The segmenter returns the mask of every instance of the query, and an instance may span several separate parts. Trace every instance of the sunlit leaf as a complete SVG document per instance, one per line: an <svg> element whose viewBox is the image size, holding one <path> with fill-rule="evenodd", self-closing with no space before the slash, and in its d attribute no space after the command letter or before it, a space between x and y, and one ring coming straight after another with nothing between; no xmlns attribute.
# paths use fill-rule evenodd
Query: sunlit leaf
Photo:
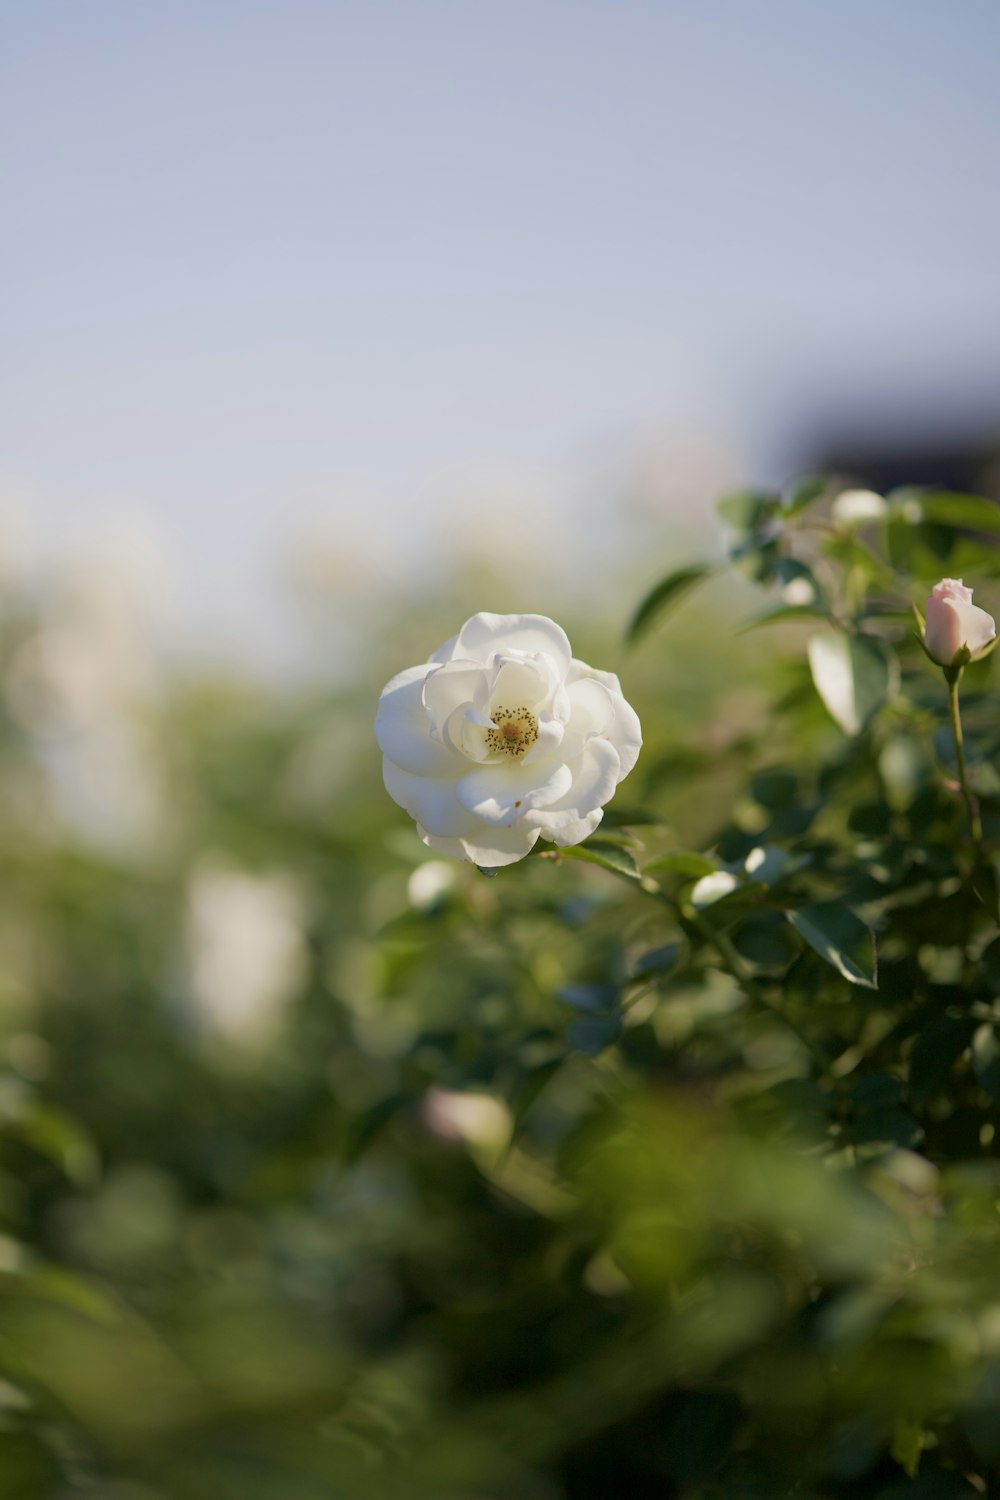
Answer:
<svg viewBox="0 0 1000 1500"><path fill-rule="evenodd" d="M793 855L789 851L770 844L756 846L746 857L743 868L748 878L759 884L770 887L775 885L804 869L812 862L812 856L808 854Z"/></svg>
<svg viewBox="0 0 1000 1500"><path fill-rule="evenodd" d="M677 569L659 581L643 598L633 614L625 630L625 640L628 645L634 645L658 619L662 618L670 606L678 601L695 585L710 575L713 570L708 564L690 564Z"/></svg>
<svg viewBox="0 0 1000 1500"><path fill-rule="evenodd" d="M557 858L591 863L636 881L641 877L633 856L626 850L611 842L592 838L585 843L560 849L557 853Z"/></svg>
<svg viewBox="0 0 1000 1500"><path fill-rule="evenodd" d="M877 988L874 960L868 964L862 964L852 955L869 935L863 924L847 906L840 902L830 901L814 904L786 912L787 919L808 945L848 981L852 984L871 989Z"/></svg>
<svg viewBox="0 0 1000 1500"><path fill-rule="evenodd" d="M690 899L693 906L698 909L713 905L735 891L740 883L736 876L727 870L716 870L699 879L690 893Z"/></svg>
<svg viewBox="0 0 1000 1500"><path fill-rule="evenodd" d="M894 658L885 643L866 637L851 637L842 632L832 632L811 638L808 648L809 662L814 684L826 708L844 732L851 735L859 733L884 704L892 691L896 676Z"/></svg>

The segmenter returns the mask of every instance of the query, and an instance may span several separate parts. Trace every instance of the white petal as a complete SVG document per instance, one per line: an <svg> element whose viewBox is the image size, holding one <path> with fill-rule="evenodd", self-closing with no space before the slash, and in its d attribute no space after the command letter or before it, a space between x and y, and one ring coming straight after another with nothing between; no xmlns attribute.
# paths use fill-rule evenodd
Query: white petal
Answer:
<svg viewBox="0 0 1000 1500"><path fill-rule="evenodd" d="M556 838L559 831L587 818L611 798L620 778L620 761L616 749L605 739L595 738L587 743L580 758L569 767L572 774L571 784L557 801L527 812L524 821L541 829L546 838Z"/></svg>
<svg viewBox="0 0 1000 1500"><path fill-rule="evenodd" d="M567 685L575 681L589 679L599 682L611 692L621 695L622 691L620 681L616 674L591 667L579 659L574 658L566 677Z"/></svg>
<svg viewBox="0 0 1000 1500"><path fill-rule="evenodd" d="M409 774L386 758L383 763L383 777L386 788L393 800L426 829L439 836L448 837L457 836L468 828L468 814L456 798L456 782L452 779L437 779Z"/></svg>
<svg viewBox="0 0 1000 1500"><path fill-rule="evenodd" d="M423 686L423 703L438 734L443 734L446 722L455 709L468 703L484 708L488 685L486 674L480 665L462 660L456 660L446 664L430 667Z"/></svg>
<svg viewBox="0 0 1000 1500"><path fill-rule="evenodd" d="M641 727L638 715L627 701L620 694L615 703L615 715L614 722L607 736L618 752L620 760L619 782L625 778L636 764L642 745Z"/></svg>
<svg viewBox="0 0 1000 1500"><path fill-rule="evenodd" d="M478 762L485 762L490 754L486 739L486 732L494 726L489 714L467 703L455 709L446 722L443 738L447 744L457 749L463 756Z"/></svg>
<svg viewBox="0 0 1000 1500"><path fill-rule="evenodd" d="M400 673L387 684L381 695L375 721L375 735L380 748L387 757L405 770L423 775L443 775L455 764L456 756L431 736L431 725L422 702L422 686L427 674L433 670L431 664L423 664Z"/></svg>
<svg viewBox="0 0 1000 1500"><path fill-rule="evenodd" d="M971 604L973 597L973 590L965 585L962 579L943 578L932 589L931 597L950 600L957 604Z"/></svg>
<svg viewBox="0 0 1000 1500"><path fill-rule="evenodd" d="M642 746L641 728L638 716L623 696L618 678L615 674L597 670L574 658L567 680L567 691L575 710L578 705L588 708L594 731L609 739L618 751L621 762L620 781L633 769ZM613 710L610 718L601 723L597 703L597 693L606 693ZM581 718L575 715L571 722L571 732L578 732L582 726Z"/></svg>
<svg viewBox="0 0 1000 1500"><path fill-rule="evenodd" d="M550 665L551 658L540 657L513 659L506 655L495 658L493 679L489 693L490 707L525 708L533 709L549 699L557 683Z"/></svg>
<svg viewBox="0 0 1000 1500"><path fill-rule="evenodd" d="M531 654L542 652L556 659L565 673L572 659L570 645L565 633L553 620L541 615L500 615L480 612L465 623L459 634L458 645L460 655L486 663L495 651L507 652L516 651Z"/></svg>
<svg viewBox="0 0 1000 1500"><path fill-rule="evenodd" d="M949 665L963 643L961 618L958 605L951 599L933 593L927 600L924 642L926 649L939 664Z"/></svg>
<svg viewBox="0 0 1000 1500"><path fill-rule="evenodd" d="M973 654L980 650L993 639L996 633L995 621L988 612L972 604L959 605L959 612L962 620L963 642Z"/></svg>
<svg viewBox="0 0 1000 1500"><path fill-rule="evenodd" d="M567 691L572 709L571 725L575 728L583 728L584 734L604 734L615 717L615 706L611 694L605 686L593 679L582 678L567 685ZM581 717L585 720L584 727L578 723Z"/></svg>
<svg viewBox="0 0 1000 1500"><path fill-rule="evenodd" d="M457 645L458 639L457 635L451 638L434 651L428 659L430 664L441 664L452 660L455 654L455 649Z"/></svg>
<svg viewBox="0 0 1000 1500"><path fill-rule="evenodd" d="M442 838L429 834L418 824L417 830L424 843L436 851L469 861L483 868L495 868L511 864L525 857L531 850L538 838L538 830L521 826L512 829L488 827L480 824L464 837Z"/></svg>
<svg viewBox="0 0 1000 1500"><path fill-rule="evenodd" d="M572 774L568 766L556 763L549 768L513 766L493 764L471 772L461 779L455 788L458 800L468 811L492 826L512 826L526 818L532 810L556 802L568 792L572 785Z"/></svg>
<svg viewBox="0 0 1000 1500"><path fill-rule="evenodd" d="M552 842L561 847L567 847L581 842L596 830L603 818L603 808L598 808L584 818L572 823L561 826L546 836Z"/></svg>
<svg viewBox="0 0 1000 1500"><path fill-rule="evenodd" d="M538 722L538 737L525 752L520 759L520 766L528 766L552 756L559 748L563 741L565 733L564 725L555 719L542 719ZM568 757L560 755L560 760L565 761Z"/></svg>

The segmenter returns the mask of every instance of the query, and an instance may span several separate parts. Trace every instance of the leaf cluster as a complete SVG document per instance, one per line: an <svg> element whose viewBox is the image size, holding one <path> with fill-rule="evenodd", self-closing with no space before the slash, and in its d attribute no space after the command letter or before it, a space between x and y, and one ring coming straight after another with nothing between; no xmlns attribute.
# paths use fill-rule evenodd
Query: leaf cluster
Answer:
<svg viewBox="0 0 1000 1500"><path fill-rule="evenodd" d="M752 589L740 661L755 664L754 700L729 692L663 730L654 693L636 704L652 729L639 767L593 837L574 849L545 848L493 878L430 858L381 792L364 696L181 682L143 710L141 744L166 817L156 839L100 845L65 814L63 764L76 742L28 672L50 624L37 601L8 598L1 619L0 777L4 1020L0 1033L0 1489L21 1500L353 1500L589 1500L601 1497L921 1500L990 1494L1000 1482L997 1103L1000 1096L1000 790L993 659L970 665L960 681L964 748L978 834L961 793L945 677L921 655L911 611L942 573L964 576L986 603L1000 568L997 513L985 499L910 490L847 504L833 481L811 478L781 494L742 492L721 503L726 556L693 562L661 579L631 618L632 662L657 682L657 650L697 671L708 646L670 620L670 607L735 571ZM678 836L676 808L694 807L704 837Z"/></svg>

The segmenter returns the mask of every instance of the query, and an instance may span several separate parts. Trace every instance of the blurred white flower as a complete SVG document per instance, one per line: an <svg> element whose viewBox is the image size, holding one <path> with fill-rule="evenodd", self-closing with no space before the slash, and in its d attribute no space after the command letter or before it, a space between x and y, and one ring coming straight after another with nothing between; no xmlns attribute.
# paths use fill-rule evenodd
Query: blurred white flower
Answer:
<svg viewBox="0 0 1000 1500"><path fill-rule="evenodd" d="M929 655L941 665L949 666L962 648L967 647L972 658L982 651L996 636L995 621L986 611L972 604L973 591L965 586L962 580L942 579L934 588L926 601L924 645Z"/></svg>
<svg viewBox="0 0 1000 1500"><path fill-rule="evenodd" d="M410 875L407 885L407 895L411 905L419 909L429 908L454 889L456 882L454 866L439 860L429 860L418 866Z"/></svg>
<svg viewBox="0 0 1000 1500"><path fill-rule="evenodd" d="M251 874L212 860L195 870L189 885L187 940L194 996L207 1027L227 1039L252 1046L272 1037L281 1026L288 1002L294 997L304 978L307 961L302 897L293 879L285 873Z"/></svg>
<svg viewBox="0 0 1000 1500"><path fill-rule="evenodd" d="M438 1138L484 1148L499 1148L506 1144L511 1131L511 1116L505 1104L491 1095L432 1088L424 1097L421 1113L424 1124Z"/></svg>
<svg viewBox="0 0 1000 1500"><path fill-rule="evenodd" d="M849 489L841 492L835 499L832 506L832 514L835 520L844 525L861 525L880 520L886 513L887 508L885 499L876 492L862 489Z"/></svg>
<svg viewBox="0 0 1000 1500"><path fill-rule="evenodd" d="M416 820L419 835L432 849L488 867L507 865L527 855L540 836L566 847L591 835L601 820L603 807L635 763L642 743L638 718L624 698L617 677L575 660L563 629L545 616L476 614L425 663L400 672L382 691L374 730L383 755L384 782L392 798Z"/></svg>

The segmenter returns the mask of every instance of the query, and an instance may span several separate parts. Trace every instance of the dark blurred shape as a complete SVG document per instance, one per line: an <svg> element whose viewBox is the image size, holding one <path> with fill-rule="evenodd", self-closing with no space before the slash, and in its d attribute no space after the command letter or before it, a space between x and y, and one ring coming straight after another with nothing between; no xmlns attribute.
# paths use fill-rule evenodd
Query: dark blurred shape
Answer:
<svg viewBox="0 0 1000 1500"><path fill-rule="evenodd" d="M805 428L804 439L796 447L801 457L795 466L805 472L827 472L883 494L901 486L913 485L980 494L1000 502L1000 418L965 423L958 416L951 420L925 419L915 410L906 419L882 420L877 426L864 417L841 419Z"/></svg>

